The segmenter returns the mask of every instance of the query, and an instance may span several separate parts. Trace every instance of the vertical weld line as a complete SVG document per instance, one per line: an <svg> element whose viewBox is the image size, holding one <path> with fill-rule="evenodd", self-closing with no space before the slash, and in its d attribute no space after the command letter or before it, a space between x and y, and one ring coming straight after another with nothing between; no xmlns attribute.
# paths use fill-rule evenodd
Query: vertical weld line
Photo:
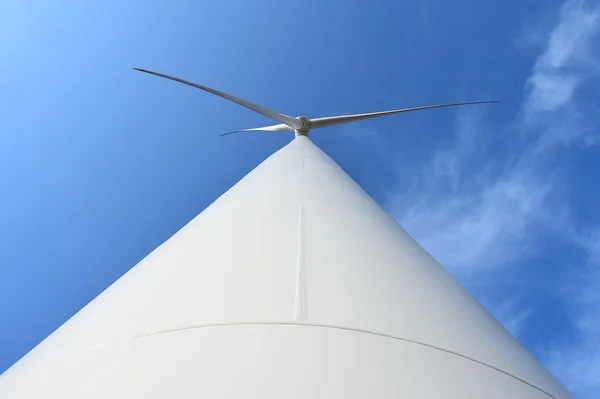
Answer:
<svg viewBox="0 0 600 399"><path fill-rule="evenodd" d="M300 169L303 170L304 170L304 157L301 157L301 162Z"/></svg>
<svg viewBox="0 0 600 399"><path fill-rule="evenodd" d="M305 262L304 211L302 205L299 205L298 232L296 267L296 282L294 304L294 320L298 321L307 319L307 290L306 281Z"/></svg>

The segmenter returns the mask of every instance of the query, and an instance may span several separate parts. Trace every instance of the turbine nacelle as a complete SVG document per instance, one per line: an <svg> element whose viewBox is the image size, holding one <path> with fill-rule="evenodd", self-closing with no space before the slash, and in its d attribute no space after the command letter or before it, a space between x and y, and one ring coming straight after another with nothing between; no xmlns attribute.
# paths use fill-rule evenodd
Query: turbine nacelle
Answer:
<svg viewBox="0 0 600 399"><path fill-rule="evenodd" d="M310 119L304 116L294 117L289 116L275 112L261 106L223 92L204 86L178 78L160 73L138 68L132 68L135 70L172 80L191 86L216 95L243 106L276 121L280 122L280 124L257 128L245 129L222 134L221 136L237 133L257 131L277 132L282 131L294 131L296 136L309 136L309 131L320 128L344 124L362 120L400 113L430 109L465 105L495 103L499 101L483 101L467 102L433 105L379 112L328 117Z"/></svg>

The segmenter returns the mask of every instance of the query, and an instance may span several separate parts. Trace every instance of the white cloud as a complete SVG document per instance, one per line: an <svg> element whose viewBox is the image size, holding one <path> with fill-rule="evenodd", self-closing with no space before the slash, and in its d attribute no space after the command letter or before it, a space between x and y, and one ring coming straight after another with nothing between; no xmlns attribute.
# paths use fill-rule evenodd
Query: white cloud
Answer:
<svg viewBox="0 0 600 399"><path fill-rule="evenodd" d="M592 398L600 392L600 228L599 230L585 235L579 241L582 248L586 254L587 261L585 270L573 277L573 281L569 281L568 293L575 299L571 304L575 322L575 339L572 345L561 347L554 345L550 348L548 356L548 363L551 370L562 379L566 386L581 398Z"/></svg>
<svg viewBox="0 0 600 399"><path fill-rule="evenodd" d="M456 132L457 138L453 146L441 148L434 152L431 160L423 166L421 177L408 191L397 192L390 198L388 206L399 221L434 257L447 267L455 271L466 272L497 267L522 257L532 249L531 239L538 224L565 213L553 199L553 187L538 170L539 156L529 149L513 159L499 159L486 160L482 153L486 145L486 137L490 135L482 121L484 115L479 111L470 110L459 114Z"/></svg>
<svg viewBox="0 0 600 399"><path fill-rule="evenodd" d="M556 224L556 217L562 218L561 223L568 225L568 206L561 197L561 189L554 179L553 171L548 168L566 145L579 141L589 144L594 142L581 120L587 116L572 107L577 101L577 88L585 81L599 72L592 48L600 26L600 6L592 7L581 1L570 0L563 6L557 26L552 30L525 86L523 106L520 117L516 119L517 130L512 126L490 133L484 122L484 115L478 110L459 113L456 129L456 140L452 146L437 148L429 162L424 165L419 176L425 178L407 190L399 190L389 198L388 207L406 229L439 260L448 267L458 269L481 269L503 265L523 256L535 247L535 232L542 230L548 232L553 228L546 221ZM493 133L503 134L508 140L521 144L527 140L521 152L487 159L481 156ZM515 131L526 132L525 137L518 135Z"/></svg>
<svg viewBox="0 0 600 399"><path fill-rule="evenodd" d="M524 254L530 248L523 244L534 223L539 220L543 220L547 215L543 213L550 189L525 171L514 171L471 194L450 196L446 198L440 198L433 204L424 197L423 201L415 201L420 205L412 206L402 217L400 222L435 257L448 267L455 269L477 269L500 266Z"/></svg>
<svg viewBox="0 0 600 399"><path fill-rule="evenodd" d="M532 315L533 309L529 307L521 309L515 298L509 298L501 302L494 311L497 318L502 324L513 336L518 337L520 334L528 318Z"/></svg>
<svg viewBox="0 0 600 399"><path fill-rule="evenodd" d="M398 220L435 258L468 283L487 272L511 264L522 264L543 245L541 238L552 234L567 245L584 247L589 259L585 277L576 281L586 281L583 293L578 285L574 291L580 293L563 299L571 305L577 333L576 341L572 346L564 347L549 344L548 365L565 384L582 398L596 398L600 388L600 233L578 241L577 227L570 218L567 188L560 179L565 176L555 167L569 150L583 150L598 142L598 110L587 108L582 100L582 89L600 75L600 3L575 0L568 0L561 9L557 25L550 29L528 79L524 84L522 107L510 125L491 129L485 123L485 116L480 109L458 113L455 140L451 145L438 146L429 160L423 163L418 177L409 188L402 187L390 196L387 207ZM510 297L489 306L509 331L518 336L527 327L527 322L535 309ZM506 138L505 147L521 151L496 151L490 138L498 134ZM573 266L573 282L581 269ZM556 281L557 287L571 282ZM539 43L539 26L534 36Z"/></svg>
<svg viewBox="0 0 600 399"><path fill-rule="evenodd" d="M551 33L544 51L538 58L533 68L532 74L527 81L529 92L525 99L524 108L524 122L527 127L532 128L538 127L545 128L559 121L573 122L577 114L573 108L577 104L575 96L577 89L587 80L598 74L600 70L600 62L595 46L600 24L600 5L596 4L590 5L587 1L569 0L562 8L559 23ZM571 133L575 132L579 129L571 129Z"/></svg>
<svg viewBox="0 0 600 399"><path fill-rule="evenodd" d="M597 5L589 5L586 1L567 1L561 11L560 21L558 25L551 34L546 51L538 60L533 71L544 70L563 70L570 66L577 67L576 64L587 63L589 59L594 56L590 53L590 48L593 39L598 30L599 9Z"/></svg>

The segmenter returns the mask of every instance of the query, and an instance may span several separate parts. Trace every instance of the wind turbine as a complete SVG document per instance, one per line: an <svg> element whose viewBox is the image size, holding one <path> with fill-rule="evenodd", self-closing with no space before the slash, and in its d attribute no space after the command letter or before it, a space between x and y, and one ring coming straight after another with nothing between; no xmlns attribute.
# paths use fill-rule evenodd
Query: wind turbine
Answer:
<svg viewBox="0 0 600 399"><path fill-rule="evenodd" d="M307 133L313 129L403 112L486 102L446 104L366 114L310 119L283 115L222 92L173 77L139 69L144 72L185 83L237 103L273 119L281 124L246 131L295 131L296 139L268 158L168 240L150 254L8 370L0 378L0 398L92 398L337 398L506 399L572 399L562 385L532 356L330 158L312 143Z"/></svg>

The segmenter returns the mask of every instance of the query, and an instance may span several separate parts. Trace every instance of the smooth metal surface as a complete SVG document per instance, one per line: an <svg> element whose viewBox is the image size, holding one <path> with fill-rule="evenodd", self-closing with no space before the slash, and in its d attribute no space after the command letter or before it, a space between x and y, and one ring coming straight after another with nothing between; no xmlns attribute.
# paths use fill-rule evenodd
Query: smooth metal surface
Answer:
<svg viewBox="0 0 600 399"><path fill-rule="evenodd" d="M302 135L260 165L171 238L165 242L0 377L0 399L35 398L240 398L370 398L471 399L489 398L568 399L571 395L329 157Z"/></svg>

